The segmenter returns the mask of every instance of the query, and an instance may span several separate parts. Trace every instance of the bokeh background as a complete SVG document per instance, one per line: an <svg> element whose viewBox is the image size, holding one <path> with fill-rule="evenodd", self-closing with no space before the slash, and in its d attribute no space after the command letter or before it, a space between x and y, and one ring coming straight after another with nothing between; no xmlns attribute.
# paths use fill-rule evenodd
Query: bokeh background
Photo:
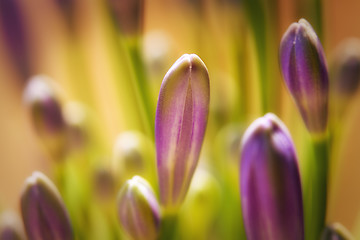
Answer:
<svg viewBox="0 0 360 240"><path fill-rule="evenodd" d="M110 2L103 0L86 1L82 0L36 0L32 1L18 0L0 0L0 209L18 209L20 192L25 178L37 169L51 175L52 164L48 155L39 141L23 103L23 89L28 79L33 75L46 74L55 80L63 91L63 101L74 100L87 105L93 113L100 131L99 137L104 144L103 158L111 157L113 141L120 132L131 129L135 129L146 132L148 127L142 125L143 113L139 109L129 82L130 75L124 63L123 45L130 39L118 32L118 15L123 13L110 10L116 6L121 8L122 0ZM303 17L313 24L322 41L329 64L338 45L348 38L360 38L360 0L326 0L322 1L300 0L257 1L266 7L255 15L247 10L246 1L226 0L152 0L145 3L141 28L142 36L136 40L141 46L149 83L150 107L154 115L157 96L163 76L175 60L184 53L196 53L203 59L209 70L211 81L211 111L209 127L235 122L243 122L245 126L264 112L256 89L260 83L260 77L254 70L258 65L254 51L257 39L249 19L259 19L258 26L265 28L266 49L263 56L268 63L266 73L267 88L271 89L265 110L274 112L284 120L294 137L301 160L302 141L298 140L306 130L282 81L278 64L278 47L282 35L291 23ZM354 233L360 228L360 127L360 96L356 94L340 122L345 127L339 136L337 148L332 150L333 160L331 174L328 215L328 222L336 221L341 222ZM239 80L242 90L238 91ZM314 6L320 2L319 9Z"/></svg>

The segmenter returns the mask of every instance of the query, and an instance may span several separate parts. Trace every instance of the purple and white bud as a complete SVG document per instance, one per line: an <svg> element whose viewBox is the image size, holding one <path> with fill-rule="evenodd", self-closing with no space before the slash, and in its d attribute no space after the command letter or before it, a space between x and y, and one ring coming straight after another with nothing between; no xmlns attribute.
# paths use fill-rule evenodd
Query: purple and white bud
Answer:
<svg viewBox="0 0 360 240"><path fill-rule="evenodd" d="M39 172L34 172L30 177L26 179L24 188L21 195L21 210L24 226L29 240L63 240L65 239L70 240L74 239L73 231L68 212L57 188L45 175Z"/></svg>
<svg viewBox="0 0 360 240"><path fill-rule="evenodd" d="M304 227L303 206L301 184L297 158L292 140L287 129L280 119L273 114L267 114L263 117L259 118L252 123L246 131L243 137L241 158L240 175L241 200L245 230L248 240L304 240Z"/></svg>
<svg viewBox="0 0 360 240"><path fill-rule="evenodd" d="M155 123L155 138L157 154L157 164L161 204L168 209L175 209L183 202L189 187L194 172L198 162L207 123L209 108L210 93L209 88L209 76L206 66L198 56L194 54L185 54L177 60L164 77L159 94Z"/></svg>
<svg viewBox="0 0 360 240"><path fill-rule="evenodd" d="M118 217L123 228L132 239L137 240L156 240L158 236L160 227L160 207L153 191L151 187L146 180L138 176L134 176L133 178L127 181L121 189L118 196Z"/></svg>

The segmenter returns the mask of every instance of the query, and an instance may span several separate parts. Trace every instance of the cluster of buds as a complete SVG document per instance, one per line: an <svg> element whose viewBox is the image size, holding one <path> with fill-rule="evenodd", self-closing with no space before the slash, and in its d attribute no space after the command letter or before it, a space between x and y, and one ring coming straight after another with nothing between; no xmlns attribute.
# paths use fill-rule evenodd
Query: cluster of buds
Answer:
<svg viewBox="0 0 360 240"><path fill-rule="evenodd" d="M209 103L209 76L205 65L199 57L193 54L185 54L173 65L165 76L160 90L155 123L155 135L157 155L157 165L161 204L166 212L175 212L182 203L189 188L190 183L198 161L207 123ZM160 230L160 207L150 186L143 178L136 176L126 182L119 194L118 203L119 220L126 232L135 239L156 239ZM143 163L142 158L133 148L129 149L122 148L123 152L116 151L117 156L129 150L128 159L123 161L131 165L139 165L135 162ZM118 144L118 151L122 142L120 137Z"/></svg>
<svg viewBox="0 0 360 240"><path fill-rule="evenodd" d="M155 140L160 202L146 178L152 178L151 173L145 173L150 167L151 161L147 161L151 155L150 144L140 133L126 132L119 136L114 147L114 168L116 174L127 180L120 190L117 201L118 217L123 230L134 240L155 240L162 236L164 215L178 212L186 196L198 163L206 129L209 110L210 93L209 74L203 61L196 54L185 54L176 61L164 77L159 95L155 121ZM292 239L301 240L305 238L302 188L296 152L290 133L278 117L270 113L252 122L242 138L240 162L240 186L242 211L247 240L261 240L270 239L283 240ZM297 23L292 24L282 38L280 50L280 62L285 82L294 99L309 132L314 135L322 135L326 132L328 117L328 102L329 82L323 49L313 29L306 20L302 19ZM26 232L29 239L75 239L68 212L60 195L54 184L43 174L37 172L27 179L21 198L21 211ZM60 155L66 125L57 98L44 77L38 76L31 80L25 91L25 101L30 107L36 129L46 142L51 142L50 150ZM193 191L190 195L190 206L197 206L203 214L207 210L206 205L216 205L220 192L216 180L197 182L209 186L209 190L202 186L200 190L193 186ZM109 185L111 193L114 184L110 171L99 171L97 186ZM323 239L345 239L336 226L330 226L323 232ZM203 195L212 196L216 200L207 202L197 201ZM212 222L200 227L207 230ZM214 217L215 213L208 212L209 219Z"/></svg>

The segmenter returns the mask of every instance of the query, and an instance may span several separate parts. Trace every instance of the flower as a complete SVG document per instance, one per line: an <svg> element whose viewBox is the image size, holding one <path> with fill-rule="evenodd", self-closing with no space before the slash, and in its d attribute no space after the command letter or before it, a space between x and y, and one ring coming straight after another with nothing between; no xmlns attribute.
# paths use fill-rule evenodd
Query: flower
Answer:
<svg viewBox="0 0 360 240"><path fill-rule="evenodd" d="M25 182L25 186L21 195L21 209L22 217L26 232L29 240L46 240L50 239L57 240L61 240L66 239L70 240L74 239L73 231L68 212L56 187L45 175L39 172L34 172Z"/></svg>
<svg viewBox="0 0 360 240"><path fill-rule="evenodd" d="M266 114L265 116L255 120L245 132L242 142L242 146L240 176L241 201L245 228L248 240L262 240L260 239L273 240L304 239L304 227L301 185L297 159L293 143L287 129L281 121L273 114Z"/></svg>
<svg viewBox="0 0 360 240"><path fill-rule="evenodd" d="M210 96L209 89L209 78L207 68L200 58L194 54L186 54L177 60L164 77L159 95L155 123L155 136L157 155L157 165L160 190L160 198L162 205L169 209L176 209L182 202L186 194L198 161L207 123Z"/></svg>
<svg viewBox="0 0 360 240"><path fill-rule="evenodd" d="M321 237L321 240L354 240L354 239L350 233L344 226L339 223L334 223L329 225L325 228Z"/></svg>
<svg viewBox="0 0 360 240"><path fill-rule="evenodd" d="M280 63L283 76L285 83L293 98L310 133L317 135L322 134L326 131L328 116L328 106L329 84L327 68L323 49L317 36L310 24L304 19L300 19L298 23L292 23L285 33L281 41L280 48Z"/></svg>
<svg viewBox="0 0 360 240"><path fill-rule="evenodd" d="M160 226L160 208L154 193L151 187L146 180L139 176L135 176L126 182L120 191L118 197L118 217L125 231L135 240L156 240L158 235Z"/></svg>
<svg viewBox="0 0 360 240"><path fill-rule="evenodd" d="M31 78L26 86L23 94L25 105L29 108L31 117L36 131L47 149L52 156L58 158L62 156L66 147L66 124L62 112L61 106L54 87L52 84L51 79L43 75L38 75Z"/></svg>

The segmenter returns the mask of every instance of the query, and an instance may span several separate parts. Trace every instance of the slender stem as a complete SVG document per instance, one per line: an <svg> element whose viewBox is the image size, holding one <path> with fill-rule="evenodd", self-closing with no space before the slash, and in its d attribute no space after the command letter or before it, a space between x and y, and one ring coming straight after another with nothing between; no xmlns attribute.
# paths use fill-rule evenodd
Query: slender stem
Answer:
<svg viewBox="0 0 360 240"><path fill-rule="evenodd" d="M176 238L177 225L178 217L175 212L175 214L165 214L162 219L161 224L160 232L158 240L175 240Z"/></svg>
<svg viewBox="0 0 360 240"><path fill-rule="evenodd" d="M127 44L130 60L131 69L132 69L135 80L135 87L139 94L140 101L142 105L146 121L145 127L149 133L150 131L153 135L154 118L152 108L152 101L149 95L148 90L149 92L148 80L146 76L145 66L143 60L140 47L137 39L128 39Z"/></svg>
<svg viewBox="0 0 360 240"><path fill-rule="evenodd" d="M316 26L315 28L317 33L317 35L324 45L323 41L324 41L323 35L323 31L322 14L322 0L314 0L314 6L313 4L314 10L315 27Z"/></svg>
<svg viewBox="0 0 360 240"><path fill-rule="evenodd" d="M323 230L325 226L326 215L327 201L327 191L328 169L328 163L329 159L328 154L328 147L327 138L324 138L320 140L313 140L314 159L309 164L307 168L308 174L309 179L307 188L307 192L305 200L305 224L306 240L316 240L320 239Z"/></svg>

